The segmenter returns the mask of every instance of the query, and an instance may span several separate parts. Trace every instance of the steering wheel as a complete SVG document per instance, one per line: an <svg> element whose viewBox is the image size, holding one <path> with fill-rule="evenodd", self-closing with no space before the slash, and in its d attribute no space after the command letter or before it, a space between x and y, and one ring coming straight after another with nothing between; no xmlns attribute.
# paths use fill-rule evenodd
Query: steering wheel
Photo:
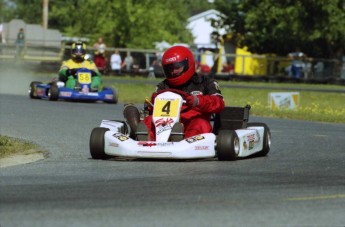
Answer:
<svg viewBox="0 0 345 227"><path fill-rule="evenodd" d="M187 97L191 95L186 92L176 89L171 88L167 88L167 89L160 90L154 94L154 95L153 99L157 97L156 96L162 93L167 92L172 92L180 95L185 102L185 100L186 96ZM183 106L181 109L181 113L184 112L185 112L189 111L192 107L193 106L186 105L184 101Z"/></svg>

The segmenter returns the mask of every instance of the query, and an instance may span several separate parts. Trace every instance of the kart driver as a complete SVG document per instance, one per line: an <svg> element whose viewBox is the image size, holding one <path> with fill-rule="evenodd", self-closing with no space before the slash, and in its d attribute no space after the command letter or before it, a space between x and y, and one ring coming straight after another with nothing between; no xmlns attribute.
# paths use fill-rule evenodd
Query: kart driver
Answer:
<svg viewBox="0 0 345 227"><path fill-rule="evenodd" d="M92 71L92 75L91 88L92 91L97 91L101 89L101 75L96 66L95 63L90 60L86 60L85 58L86 52L86 46L84 43L80 42L76 42L72 44L72 48L71 52L72 58L68 60L63 62L60 68L59 73L59 81L61 81L65 83L68 88L74 89L76 85L76 81L74 77L78 69L82 68L86 68Z"/></svg>
<svg viewBox="0 0 345 227"><path fill-rule="evenodd" d="M195 61L192 52L187 48L183 46L174 46L165 51L162 57L162 65L166 79L158 84L155 91L151 96L152 103L159 92L164 90L169 89L173 92L180 94L186 102L183 105L181 110L180 121L186 138L199 134L212 132L212 127L210 123L211 114L221 112L224 108L224 102L217 82L209 77L197 74L196 71ZM148 129L149 133L149 137L148 140L155 140L155 127L152 121L152 115L148 115L143 121ZM141 130L140 122L137 130Z"/></svg>

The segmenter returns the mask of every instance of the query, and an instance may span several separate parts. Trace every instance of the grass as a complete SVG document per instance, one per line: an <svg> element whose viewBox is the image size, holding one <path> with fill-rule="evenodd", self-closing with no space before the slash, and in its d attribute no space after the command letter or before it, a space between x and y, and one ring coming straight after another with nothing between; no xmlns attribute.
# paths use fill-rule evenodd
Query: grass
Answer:
<svg viewBox="0 0 345 227"><path fill-rule="evenodd" d="M311 121L331 122L338 123L345 123L345 92L341 93L337 92L329 92L303 91L303 89L314 89L341 90L345 90L344 86L334 85L293 84L245 82L239 82L219 81L224 99L227 106L244 106L249 103L252 106L251 115L290 119L295 119ZM119 101L126 103L143 103L146 97L150 97L155 88L155 84L163 79L159 79L149 80L154 84L147 84L148 79L141 77L117 77L116 79L126 80L130 83L115 83L111 85L118 89L120 94ZM288 92L285 88L291 88L291 91L299 91L300 95L300 104L298 108L292 110L286 109L278 109L272 110L268 103L268 96L270 92ZM238 86L245 85L250 87L248 88L226 87L227 85ZM105 83L109 79L105 77ZM256 87L266 87L259 89Z"/></svg>
<svg viewBox="0 0 345 227"><path fill-rule="evenodd" d="M23 140L6 136L4 136L0 135L0 158L3 158L11 155L18 154L28 154L40 152L41 153L44 152L40 150L38 146L30 142Z"/></svg>

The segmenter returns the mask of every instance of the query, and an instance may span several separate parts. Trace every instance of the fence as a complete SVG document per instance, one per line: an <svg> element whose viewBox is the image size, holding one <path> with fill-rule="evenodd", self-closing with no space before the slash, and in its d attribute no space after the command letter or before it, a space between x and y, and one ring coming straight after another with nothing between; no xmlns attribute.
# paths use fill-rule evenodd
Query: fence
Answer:
<svg viewBox="0 0 345 227"><path fill-rule="evenodd" d="M207 53L207 55L213 59L213 65L209 67L212 69L210 73L221 79L261 78L265 77L265 80L270 79L292 78L290 67L292 61L285 57L277 57L258 55L227 54ZM67 60L70 56L70 46L62 44L59 46L54 46L50 47L41 45L32 44L28 39L27 43L22 50L17 46L13 44L0 44L0 60L13 59L18 59L26 61L54 62L60 64L62 60ZM140 49L118 48L111 47L106 49L105 55L107 62L108 71L107 72L111 74L109 59L116 48L119 52L123 61L127 55L132 56L134 61L129 70L124 69L125 73L130 73L142 75L147 75L154 71L156 77L163 77L163 72L158 64L153 64L161 59L162 52L152 49ZM322 59L312 59L310 58L305 60L302 69L302 79L314 82L317 81L324 82L335 81L345 81L345 61ZM222 63L230 59L235 65L234 71L230 73L221 73ZM200 59L206 53L194 51L196 59ZM88 52L92 59L94 50L93 48L88 48Z"/></svg>

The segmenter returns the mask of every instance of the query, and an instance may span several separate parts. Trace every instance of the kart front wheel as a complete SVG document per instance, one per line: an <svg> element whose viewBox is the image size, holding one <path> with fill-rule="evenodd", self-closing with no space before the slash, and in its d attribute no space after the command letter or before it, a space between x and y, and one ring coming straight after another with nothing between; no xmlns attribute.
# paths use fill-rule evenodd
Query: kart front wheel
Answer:
<svg viewBox="0 0 345 227"><path fill-rule="evenodd" d="M271 144L271 135L269 127L264 123L257 122L253 122L251 123L247 123L247 127L264 127L263 144L263 149L255 155L260 156L265 156L269 153Z"/></svg>
<svg viewBox="0 0 345 227"><path fill-rule="evenodd" d="M111 100L107 100L103 102L117 104L118 102L118 95L119 97L118 91L117 89L109 87L104 87L103 91L104 90L108 89L112 91L113 97Z"/></svg>
<svg viewBox="0 0 345 227"><path fill-rule="evenodd" d="M216 144L217 142L217 148L216 146L218 160L223 161L231 161L236 160L239 154L240 150L240 146L239 139L235 131L233 130L220 130L218 134Z"/></svg>
<svg viewBox="0 0 345 227"><path fill-rule="evenodd" d="M57 85L55 84L51 84L51 86L48 92L48 97L50 101L57 101L59 97L59 89Z"/></svg>
<svg viewBox="0 0 345 227"><path fill-rule="evenodd" d="M35 99L40 99L40 97L37 97L36 88L38 84L42 84L42 82L38 81L34 81L30 83L29 94L30 98Z"/></svg>
<svg viewBox="0 0 345 227"><path fill-rule="evenodd" d="M107 130L108 132L109 130L108 128L98 127L92 130L90 137L90 144L89 142L90 149L90 153L92 158L95 159L101 159L106 160L104 159L108 159L112 156L107 155L104 150L104 144L105 144L104 140L104 136Z"/></svg>

